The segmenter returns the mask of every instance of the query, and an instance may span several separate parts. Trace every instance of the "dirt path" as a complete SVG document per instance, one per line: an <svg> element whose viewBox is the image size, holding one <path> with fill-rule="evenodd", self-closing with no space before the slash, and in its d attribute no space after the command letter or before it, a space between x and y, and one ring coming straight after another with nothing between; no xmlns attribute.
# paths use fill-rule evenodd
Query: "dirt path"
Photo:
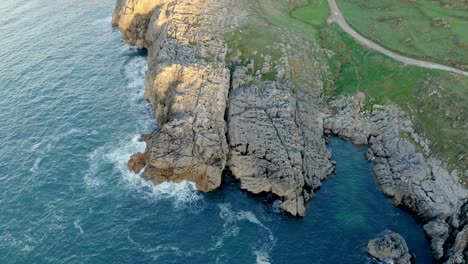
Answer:
<svg viewBox="0 0 468 264"><path fill-rule="evenodd" d="M377 44L361 35L353 29L351 27L346 21L343 15L340 11L336 3L336 0L328 0L330 7L331 11L331 15L326 22L330 24L335 22L346 32L363 45L384 54L385 55L403 63L406 65L412 65L432 69L441 70L454 73L463 75L468 77L468 72L448 66L440 64L425 61L414 59L400 55L389 50Z"/></svg>

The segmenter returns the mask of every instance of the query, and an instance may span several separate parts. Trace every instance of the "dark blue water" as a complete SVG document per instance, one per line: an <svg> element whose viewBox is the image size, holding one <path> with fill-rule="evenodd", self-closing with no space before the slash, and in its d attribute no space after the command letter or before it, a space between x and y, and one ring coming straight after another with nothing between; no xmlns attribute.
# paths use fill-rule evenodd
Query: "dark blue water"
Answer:
<svg viewBox="0 0 468 264"><path fill-rule="evenodd" d="M364 150L336 138L331 145L334 159L338 161L337 175L327 181L309 206L307 216L302 219L289 217L278 210L276 201L272 203L266 196L253 196L239 190L237 183L227 177L221 190L207 194L197 193L189 183L163 185L155 187L126 170L126 162L130 154L145 147L135 139L154 128L150 109L143 100L145 61L145 54L123 44L118 33L110 27L110 18L114 5L114 0L27 0L2 0L0 6L0 263L371 263L365 252L366 241L388 229L399 232L406 238L411 250L417 257L417 263L430 263L428 245L421 227L407 214L394 206L377 188L371 174L371 165L362 158Z"/></svg>

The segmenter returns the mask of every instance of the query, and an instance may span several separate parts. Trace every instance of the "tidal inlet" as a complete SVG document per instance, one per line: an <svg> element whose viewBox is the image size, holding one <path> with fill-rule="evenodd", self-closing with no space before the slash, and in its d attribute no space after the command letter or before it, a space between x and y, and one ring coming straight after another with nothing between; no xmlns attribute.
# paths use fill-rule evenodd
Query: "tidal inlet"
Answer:
<svg viewBox="0 0 468 264"><path fill-rule="evenodd" d="M428 1L424 0L122 0L3 0L0 4L0 157L0 264L210 263L257 264L291 263L330 264L459 264L468 263L468 3L463 0Z"/></svg>

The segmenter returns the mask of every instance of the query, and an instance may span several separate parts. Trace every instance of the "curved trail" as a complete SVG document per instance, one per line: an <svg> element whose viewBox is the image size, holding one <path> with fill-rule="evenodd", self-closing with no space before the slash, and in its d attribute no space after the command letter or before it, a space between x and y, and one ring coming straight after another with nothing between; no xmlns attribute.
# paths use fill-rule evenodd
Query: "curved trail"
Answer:
<svg viewBox="0 0 468 264"><path fill-rule="evenodd" d="M342 29L359 42L363 45L367 47L382 53L385 55L403 63L407 65L412 65L425 68L445 71L463 75L468 77L468 72L448 66L440 64L425 61L414 59L400 55L385 48L381 46L361 35L352 28L346 21L343 15L340 11L336 3L336 0L328 0L329 5L331 10L331 15L326 22L331 23L336 22Z"/></svg>

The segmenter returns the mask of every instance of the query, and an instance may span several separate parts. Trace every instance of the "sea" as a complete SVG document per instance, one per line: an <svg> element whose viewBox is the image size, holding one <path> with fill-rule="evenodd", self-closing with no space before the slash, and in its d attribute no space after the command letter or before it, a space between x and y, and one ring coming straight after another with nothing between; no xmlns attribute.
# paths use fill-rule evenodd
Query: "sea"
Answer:
<svg viewBox="0 0 468 264"><path fill-rule="evenodd" d="M111 17L115 4L115 0L1 0L0 8L0 263L50 263L55 264L88 263L92 264L107 263L324 263L381 263L367 255L366 246L370 239L383 235L389 230L400 233L406 240L416 263L432 263L429 245L420 222L403 209L398 208L378 189L371 171L373 164L364 159L365 148L355 146L338 138L332 138L329 146L337 163L336 174L327 179L307 206L307 215L302 218L289 216L279 209L280 199L269 194L253 195L240 189L237 181L226 173L221 189L208 193L198 192L192 182L166 183L156 186L128 170L126 164L131 154L145 149L145 143L138 141L139 135L153 131L156 126L150 105L143 99L147 52L125 45L119 31L111 26Z"/></svg>

